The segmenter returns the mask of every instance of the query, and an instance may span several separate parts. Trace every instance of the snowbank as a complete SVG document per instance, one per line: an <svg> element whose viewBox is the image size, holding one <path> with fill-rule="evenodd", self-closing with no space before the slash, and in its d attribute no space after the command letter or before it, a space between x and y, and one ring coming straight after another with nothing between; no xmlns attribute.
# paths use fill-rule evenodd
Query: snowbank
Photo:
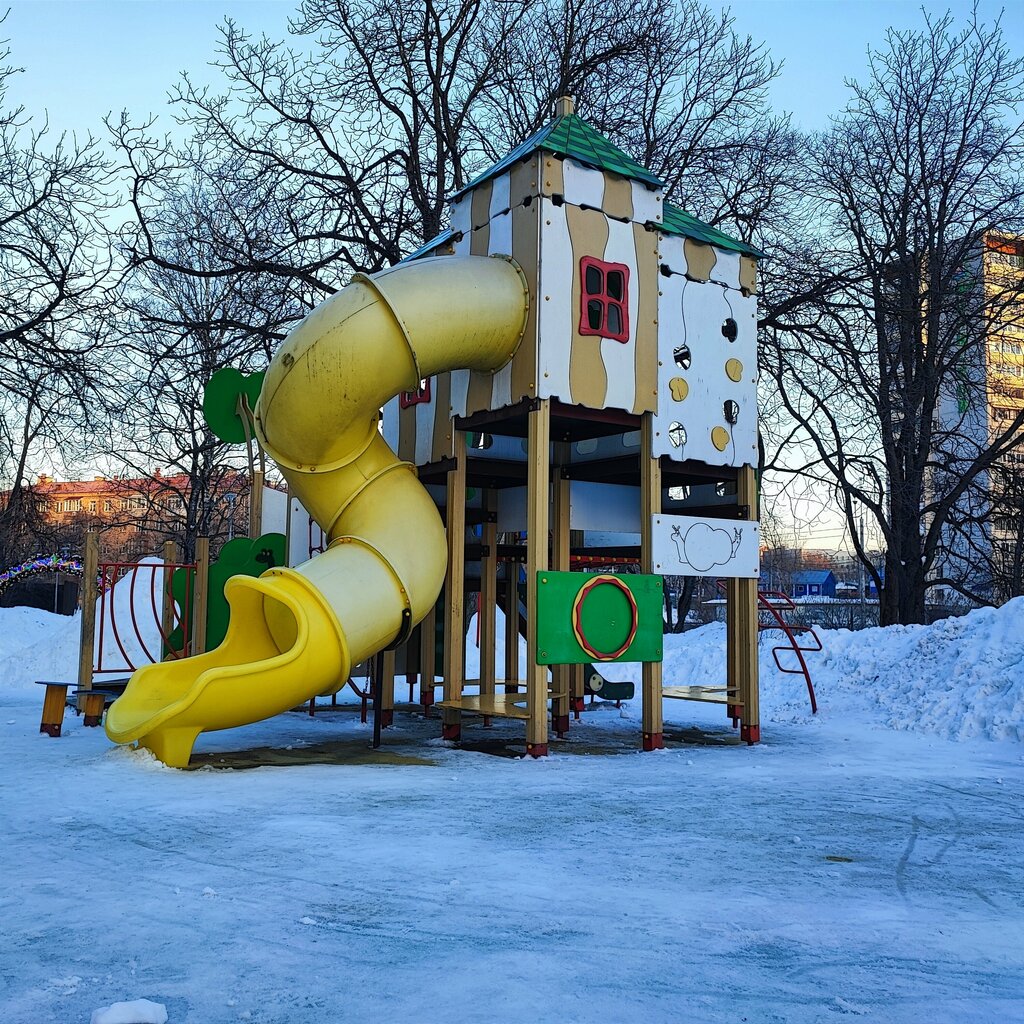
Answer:
<svg viewBox="0 0 1024 1024"><path fill-rule="evenodd" d="M1024 740L1024 597L996 609L986 608L927 626L873 628L855 632L845 630L819 631L824 650L807 656L822 716L857 716L892 729L924 732L950 739ZM0 697L9 691L30 688L35 680L76 678L79 620L29 608L0 609ZM667 685L725 683L725 624L715 623L683 634L665 636L664 680ZM796 722L811 718L803 677L778 672L770 650L784 638L775 631L761 637L761 683L762 715L764 722ZM467 637L467 677L478 677L479 659L474 618ZM640 680L640 665L608 665L608 678ZM503 676L503 629L498 613L498 677ZM520 678L524 678L526 661L525 641L520 641ZM792 653L783 653L783 664L796 666Z"/></svg>
<svg viewBox="0 0 1024 1024"><path fill-rule="evenodd" d="M0 693L32 687L39 680L77 681L81 623L80 612L70 618L33 608L0 609ZM108 597L102 624L97 610L95 651L99 651L101 627L103 632L104 667L121 674L129 674L129 664L139 666L149 663L161 650L160 629L154 607L161 609L162 572L144 568L139 570L133 591L131 574L119 580ZM157 558L146 558L139 562L144 567L161 564ZM115 637L110 614L111 600L118 629ZM137 635L132 625L132 605L141 635Z"/></svg>

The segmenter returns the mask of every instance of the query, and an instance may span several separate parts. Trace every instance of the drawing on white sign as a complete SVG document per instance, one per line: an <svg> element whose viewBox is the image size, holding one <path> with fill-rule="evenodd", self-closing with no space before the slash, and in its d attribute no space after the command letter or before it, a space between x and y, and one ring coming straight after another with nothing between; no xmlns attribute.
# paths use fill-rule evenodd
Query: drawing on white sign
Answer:
<svg viewBox="0 0 1024 1024"><path fill-rule="evenodd" d="M679 526L674 526L670 534L677 551L679 563L690 566L699 572L706 572L717 566L725 566L734 559L739 549L742 539L742 534L739 528L734 528L732 536L726 530L713 527L703 522L690 525L683 534Z"/></svg>

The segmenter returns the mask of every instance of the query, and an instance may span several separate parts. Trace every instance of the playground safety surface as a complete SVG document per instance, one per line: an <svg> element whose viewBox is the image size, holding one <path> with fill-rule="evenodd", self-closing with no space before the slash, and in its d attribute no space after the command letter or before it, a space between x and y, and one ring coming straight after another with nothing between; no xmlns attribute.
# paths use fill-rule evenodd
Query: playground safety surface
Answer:
<svg viewBox="0 0 1024 1024"><path fill-rule="evenodd" d="M262 767L293 767L316 764L355 765L436 766L439 762L429 756L430 745L438 743L439 718L403 714L399 711L394 727L383 731L381 748L372 749L368 734L311 744L280 747L261 746L242 750L194 753L187 770L204 768L241 770ZM567 740L551 739L551 755L613 756L636 753L638 749L636 722L623 721L621 729L609 728L607 721L598 729L588 724L586 711L582 720L574 723ZM478 719L468 719L464 725L462 741L453 746L465 751L512 759L527 757L526 745L521 733L513 724L497 721L485 729ZM665 741L671 746L726 746L740 744L739 736L724 724L721 731L679 726L665 729ZM327 720L341 713L346 716L355 708L343 706L318 710L317 717Z"/></svg>

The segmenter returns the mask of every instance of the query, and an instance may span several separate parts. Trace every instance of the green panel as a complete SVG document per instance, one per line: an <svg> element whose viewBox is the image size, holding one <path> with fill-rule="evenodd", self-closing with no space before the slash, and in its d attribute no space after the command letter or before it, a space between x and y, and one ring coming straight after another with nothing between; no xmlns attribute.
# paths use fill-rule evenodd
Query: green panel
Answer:
<svg viewBox="0 0 1024 1024"><path fill-rule="evenodd" d="M238 397L243 394L248 397L250 409L255 409L266 371L259 371L247 375L232 367L224 367L214 373L204 389L203 412L205 421L213 433L223 441L230 443L244 443L246 439L245 428L237 410Z"/></svg>
<svg viewBox="0 0 1024 1024"><path fill-rule="evenodd" d="M230 609L224 593L224 586L230 577L240 575L259 577L267 568L286 565L285 549L286 539L283 534L271 533L254 540L247 537L237 538L224 544L217 560L210 565L208 577L206 649L210 651L220 645L226 633ZM180 609L187 601L190 605L194 589L194 569L177 569L171 579L172 594ZM163 653L181 651L183 643L182 629L179 625L172 631ZM191 621L191 606L188 610L188 620Z"/></svg>
<svg viewBox="0 0 1024 1024"><path fill-rule="evenodd" d="M206 642L207 650L212 650L222 642L227 630L230 609L224 593L225 584L230 577L238 575L258 577L269 568L286 565L286 539L284 534L270 533L255 539L237 538L224 544L220 551L217 561L210 565L208 586L207 635Z"/></svg>
<svg viewBox="0 0 1024 1024"><path fill-rule="evenodd" d="M637 630L631 644L620 656L597 658L580 645L574 631L574 604L581 590L602 574L543 571L538 573L537 628L537 649L535 653L536 664L578 664L622 662L661 662L663 655L663 578L659 575L623 575L614 577L627 587L637 605ZM613 652L627 640L632 623L632 613L628 598L617 586L609 583L593 587L580 604L580 625L586 640L600 652Z"/></svg>

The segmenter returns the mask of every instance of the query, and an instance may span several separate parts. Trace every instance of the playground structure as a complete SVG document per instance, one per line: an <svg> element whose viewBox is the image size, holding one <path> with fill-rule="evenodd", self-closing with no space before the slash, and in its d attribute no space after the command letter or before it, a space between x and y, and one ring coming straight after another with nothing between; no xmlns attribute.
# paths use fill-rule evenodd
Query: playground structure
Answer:
<svg viewBox="0 0 1024 1024"><path fill-rule="evenodd" d="M523 720L528 754L546 755L550 729L563 737L585 694L584 665L642 661L642 748L663 747L662 697L724 703L749 744L760 740L757 665L756 251L664 203L662 183L589 127L563 98L555 119L452 198L451 228L390 270L361 276L310 313L285 341L260 381L246 383L234 406L246 441L275 460L294 495L328 536L327 550L300 564L227 579L224 590L231 612L224 641L212 650L141 667L107 715L107 732L115 742L139 741L168 765L186 765L197 734L266 718L344 687L355 663L380 655L380 722L390 719L397 663L418 667L421 705L431 707L440 686L443 737L458 741L466 715ZM728 636L723 684L662 685L661 578L663 574L727 577ZM479 590L481 678L465 679L465 602ZM506 610L506 664L499 680L494 655L498 604ZM641 574L573 573L617 560L637 562ZM525 678L519 679L518 634L524 619L528 654ZM443 635L440 681L434 664L438 621Z"/></svg>

